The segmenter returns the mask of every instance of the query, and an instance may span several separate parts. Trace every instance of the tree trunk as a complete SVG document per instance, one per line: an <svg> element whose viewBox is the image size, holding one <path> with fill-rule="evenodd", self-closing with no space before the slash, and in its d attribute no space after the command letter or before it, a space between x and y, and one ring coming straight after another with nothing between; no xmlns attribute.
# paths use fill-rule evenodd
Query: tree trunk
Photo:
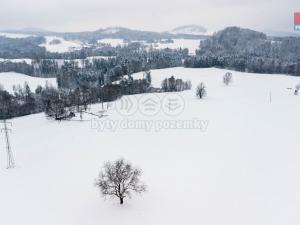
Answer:
<svg viewBox="0 0 300 225"><path fill-rule="evenodd" d="M123 202L123 198L120 198L120 204L123 204L124 200Z"/></svg>

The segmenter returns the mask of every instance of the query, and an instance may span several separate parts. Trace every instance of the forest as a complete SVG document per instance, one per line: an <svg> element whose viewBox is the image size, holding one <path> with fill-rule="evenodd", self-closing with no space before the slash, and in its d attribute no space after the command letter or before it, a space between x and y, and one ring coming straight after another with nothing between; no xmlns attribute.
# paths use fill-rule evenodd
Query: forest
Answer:
<svg viewBox="0 0 300 225"><path fill-rule="evenodd" d="M214 67L231 69L244 72L263 73L282 73L296 76L300 76L300 37L268 37L263 33L247 29L243 29L238 27L230 27L216 33L211 37L201 42L201 47L197 52L196 56L186 58L184 65L187 67L198 68Z"/></svg>

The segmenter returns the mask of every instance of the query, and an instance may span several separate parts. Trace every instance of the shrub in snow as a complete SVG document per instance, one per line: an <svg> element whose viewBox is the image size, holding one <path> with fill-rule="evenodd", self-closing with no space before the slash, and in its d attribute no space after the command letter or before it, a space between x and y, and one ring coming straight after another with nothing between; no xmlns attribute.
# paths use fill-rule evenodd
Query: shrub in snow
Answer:
<svg viewBox="0 0 300 225"><path fill-rule="evenodd" d="M142 173L141 169L133 167L131 163L127 162L123 159L120 159L113 162L107 162L100 173L99 177L96 183L104 197L107 196L119 198L121 205L124 201L124 198L131 197L132 193L136 193L140 194L146 191L146 186L140 181L140 177Z"/></svg>
<svg viewBox="0 0 300 225"><path fill-rule="evenodd" d="M223 76L223 82L225 85L229 85L232 81L232 73L228 72L224 74L226 75Z"/></svg>
<svg viewBox="0 0 300 225"><path fill-rule="evenodd" d="M296 85L294 94L297 95L298 95L300 87L300 84L299 84L297 85Z"/></svg>
<svg viewBox="0 0 300 225"><path fill-rule="evenodd" d="M205 97L206 95L206 85L205 87L204 83L201 82L197 87L196 92L196 96L200 98L201 99Z"/></svg>

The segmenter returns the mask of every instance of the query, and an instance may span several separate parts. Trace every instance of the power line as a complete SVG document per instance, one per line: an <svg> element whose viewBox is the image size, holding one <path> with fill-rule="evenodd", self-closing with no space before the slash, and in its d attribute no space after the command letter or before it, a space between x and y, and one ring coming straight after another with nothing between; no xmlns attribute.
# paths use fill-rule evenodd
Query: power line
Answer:
<svg viewBox="0 0 300 225"><path fill-rule="evenodd" d="M9 136L9 132L11 132L11 128L10 130L7 126L7 124L12 125L11 122L7 122L6 120L3 120L3 122L0 122L4 124L4 128L1 129L1 132L4 132L5 136L6 145L7 155L7 169L10 169L15 167L15 164L13 154L11 148Z"/></svg>

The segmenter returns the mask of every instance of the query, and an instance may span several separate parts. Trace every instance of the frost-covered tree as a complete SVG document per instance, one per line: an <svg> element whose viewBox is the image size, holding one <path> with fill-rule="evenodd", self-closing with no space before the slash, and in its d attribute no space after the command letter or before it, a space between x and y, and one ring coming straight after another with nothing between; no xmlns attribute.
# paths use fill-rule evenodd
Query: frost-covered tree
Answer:
<svg viewBox="0 0 300 225"><path fill-rule="evenodd" d="M49 118L53 118L56 120L60 120L67 119L68 117L68 110L66 109L67 103L67 96L64 92L52 87L46 87L42 92L41 94L42 98L43 106L45 113Z"/></svg>
<svg viewBox="0 0 300 225"><path fill-rule="evenodd" d="M201 99L205 97L207 93L206 91L206 87L204 83L201 82L197 87L196 92L196 96L200 98Z"/></svg>
<svg viewBox="0 0 300 225"><path fill-rule="evenodd" d="M4 90L0 90L0 119L4 119L11 118L13 114L12 110L13 106L13 96L9 94L10 93Z"/></svg>
<svg viewBox="0 0 300 225"><path fill-rule="evenodd" d="M165 78L162 82L161 87L164 92L178 92L186 90L190 90L192 85L191 86L191 81L187 80L188 81L184 81L181 79L177 79L173 76L169 77L171 78Z"/></svg>
<svg viewBox="0 0 300 225"><path fill-rule="evenodd" d="M100 173L99 177L96 183L104 197L108 196L112 197L116 197L120 199L120 204L124 204L124 198L131 197L132 193L136 193L139 194L146 191L146 186L140 181L140 177L142 173L142 170L133 166L131 163L127 162L123 159L120 159L113 162L107 162Z"/></svg>
<svg viewBox="0 0 300 225"><path fill-rule="evenodd" d="M223 77L223 82L225 85L229 85L232 81L232 73L230 72L229 72L225 73L225 75Z"/></svg>
<svg viewBox="0 0 300 225"><path fill-rule="evenodd" d="M147 83L150 85L152 81L151 75L151 71L149 70L145 71L144 72L144 79L146 79Z"/></svg>

